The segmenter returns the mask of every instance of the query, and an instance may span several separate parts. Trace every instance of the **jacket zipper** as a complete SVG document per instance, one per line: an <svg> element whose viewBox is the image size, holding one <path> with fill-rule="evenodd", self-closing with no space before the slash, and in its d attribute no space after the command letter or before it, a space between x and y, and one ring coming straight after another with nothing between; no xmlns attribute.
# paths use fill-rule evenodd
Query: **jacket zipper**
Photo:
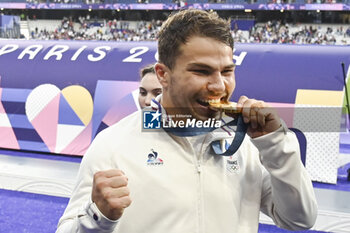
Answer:
<svg viewBox="0 0 350 233"><path fill-rule="evenodd" d="M198 178L198 208L198 231L199 233L203 233L203 212L202 214L203 210L202 208L203 204L202 186L201 175L202 170L201 163L200 159L196 159L196 163Z"/></svg>
<svg viewBox="0 0 350 233"><path fill-rule="evenodd" d="M204 233L205 231L205 226L203 208L204 208L203 201L204 203L203 197L203 187L202 179L203 175L202 172L203 168L202 167L201 162L204 157L205 152L205 148L204 143L207 139L208 135L207 134L202 143L202 145L198 153L199 153L199 157L195 156L197 165L198 183L198 221L199 227L198 232L200 233Z"/></svg>
<svg viewBox="0 0 350 233"><path fill-rule="evenodd" d="M202 177L201 175L202 171L201 162L201 157L198 157L194 147L191 144L190 148L192 149L191 153L193 154L194 158L194 165L196 170L198 182L197 185L197 226L198 228L196 230L197 233L204 233L203 228L203 207L202 201L203 203L202 186L202 180L201 182Z"/></svg>
<svg viewBox="0 0 350 233"><path fill-rule="evenodd" d="M200 161L197 161L197 171L199 175L200 175L200 174L202 170Z"/></svg>

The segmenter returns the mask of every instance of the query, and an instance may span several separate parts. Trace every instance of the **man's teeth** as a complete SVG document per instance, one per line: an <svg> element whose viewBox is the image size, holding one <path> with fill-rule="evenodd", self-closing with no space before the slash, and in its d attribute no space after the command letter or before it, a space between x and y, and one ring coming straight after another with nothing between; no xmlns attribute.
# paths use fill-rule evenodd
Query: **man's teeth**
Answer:
<svg viewBox="0 0 350 233"><path fill-rule="evenodd" d="M221 100L219 99L210 99L212 100L207 100L204 102L211 103L220 103Z"/></svg>

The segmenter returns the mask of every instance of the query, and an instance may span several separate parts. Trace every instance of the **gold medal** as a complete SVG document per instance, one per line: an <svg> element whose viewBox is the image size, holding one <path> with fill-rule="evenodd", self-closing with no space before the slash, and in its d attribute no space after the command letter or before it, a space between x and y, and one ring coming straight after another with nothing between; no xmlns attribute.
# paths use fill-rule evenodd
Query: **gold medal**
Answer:
<svg viewBox="0 0 350 233"><path fill-rule="evenodd" d="M233 114L237 113L241 113L241 110L239 109L237 109L237 103L235 102L222 102L220 103L210 103L209 105L214 108L222 111L226 113L233 113Z"/></svg>

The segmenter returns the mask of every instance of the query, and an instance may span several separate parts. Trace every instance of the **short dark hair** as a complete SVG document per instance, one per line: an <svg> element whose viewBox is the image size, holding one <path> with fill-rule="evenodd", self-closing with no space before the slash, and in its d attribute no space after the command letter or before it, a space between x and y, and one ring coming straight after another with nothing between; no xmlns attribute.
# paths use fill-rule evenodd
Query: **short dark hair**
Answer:
<svg viewBox="0 0 350 233"><path fill-rule="evenodd" d="M141 80L146 74L151 73L155 74L154 64L151 64L147 65L140 70L140 74Z"/></svg>
<svg viewBox="0 0 350 233"><path fill-rule="evenodd" d="M188 41L190 37L195 36L209 37L224 43L233 49L233 39L231 33L229 21L219 17L216 12L207 12L202 10L192 9L181 11L171 14L169 18L164 22L158 35L158 48L159 62L164 64L171 69L172 69L175 64L176 59L180 54L180 46Z"/></svg>

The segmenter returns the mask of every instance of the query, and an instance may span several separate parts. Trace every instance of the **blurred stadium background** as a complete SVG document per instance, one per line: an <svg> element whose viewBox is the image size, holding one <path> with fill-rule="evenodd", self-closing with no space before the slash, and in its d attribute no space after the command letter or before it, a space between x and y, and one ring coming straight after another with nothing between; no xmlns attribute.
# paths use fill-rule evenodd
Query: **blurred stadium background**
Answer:
<svg viewBox="0 0 350 233"><path fill-rule="evenodd" d="M232 33L236 42L247 43L280 43L303 44L331 44L344 45L350 42L350 12L349 0L292 0L288 1L274 0L215 0L182 0L167 1L153 0L83 0L50 0L44 1L0 0L1 18L1 37L6 38L82 40L101 40L132 41L155 40L157 31L163 20L174 10L191 7L209 10L216 10L221 16L232 20Z"/></svg>
<svg viewBox="0 0 350 233"><path fill-rule="evenodd" d="M46 0L0 0L0 39L37 40L74 40L113 41L156 41L158 31L162 23L172 11L191 7L211 11L215 11L221 16L231 20L232 35L237 43L306 44L350 46L350 0L180 0ZM68 201L66 197L49 196L27 192L9 191L0 182L0 232L28 232L39 233L54 232L58 220L62 213ZM15 162L18 166L27 161L30 166L41 168L46 167L48 178L50 166L54 166L50 162L41 164L38 159L48 159L45 154L40 155L30 152L10 151L3 149L1 161L10 161L13 155L22 158L22 162ZM339 212L339 226L329 226L319 230L330 232L350 232L350 225L343 222L349 219L350 208L345 208ZM81 158L60 157L56 155L49 158L63 164L69 162L75 172ZM258 232L288 232L267 224L269 221L263 219ZM346 181L347 167L342 167L341 174ZM333 202L329 203L326 199L322 204L332 209ZM63 174L64 179L74 177L75 173ZM350 190L348 185L347 194L342 196L346 198ZM28 162L27 159L32 157L35 159Z"/></svg>

